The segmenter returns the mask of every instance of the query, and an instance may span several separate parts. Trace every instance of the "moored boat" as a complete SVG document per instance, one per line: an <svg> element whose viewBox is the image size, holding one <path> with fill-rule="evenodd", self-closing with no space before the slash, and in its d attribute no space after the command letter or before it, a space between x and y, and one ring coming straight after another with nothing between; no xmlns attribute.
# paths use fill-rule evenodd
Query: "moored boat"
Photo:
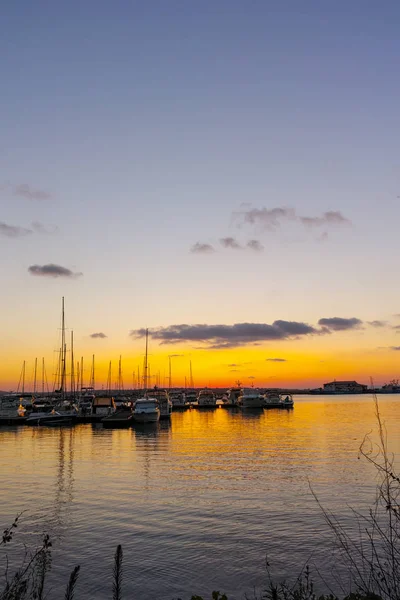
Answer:
<svg viewBox="0 0 400 600"><path fill-rule="evenodd" d="M204 389L199 392L198 399L198 406L201 407L216 407L216 398L214 392L208 389Z"/></svg>
<svg viewBox="0 0 400 600"><path fill-rule="evenodd" d="M159 421L160 417L160 410L157 399L150 396L146 397L140 398L136 401L135 406L133 413L133 417L136 422L141 423L154 423Z"/></svg>
<svg viewBox="0 0 400 600"><path fill-rule="evenodd" d="M244 388L241 393L237 398L237 406L243 409L256 408L263 408L265 404L265 401L259 390L256 388Z"/></svg>

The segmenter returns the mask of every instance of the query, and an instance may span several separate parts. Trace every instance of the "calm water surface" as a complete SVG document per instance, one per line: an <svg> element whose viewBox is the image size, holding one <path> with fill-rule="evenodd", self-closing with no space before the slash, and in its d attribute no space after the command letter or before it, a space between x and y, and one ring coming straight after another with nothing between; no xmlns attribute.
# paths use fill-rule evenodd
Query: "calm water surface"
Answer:
<svg viewBox="0 0 400 600"><path fill-rule="evenodd" d="M248 414L226 410L176 412L170 422L124 430L104 430L101 426L81 425L71 428L0 428L0 452L2 501L0 526L8 526L17 512L25 510L14 546L17 551L17 540L33 543L42 531L49 531L54 541L53 568L49 583L58 589L57 583L66 584L69 573L76 564L82 564L76 596L88 598L111 598L112 557L118 542L123 546L125 571L124 584L125 598L158 599L188 598L195 593L209 596L213 589L224 591L237 600L266 586L265 558L267 553L273 574L283 578L294 576L308 560L328 575L332 554L332 536L310 491L310 484L323 505L352 526L350 506L362 509L370 505L375 496L376 474L366 461L358 459L358 449L365 434L376 427L371 396L313 397L296 397L294 411L264 411ZM390 448L397 454L400 449L400 397L380 396L381 413L387 424Z"/></svg>

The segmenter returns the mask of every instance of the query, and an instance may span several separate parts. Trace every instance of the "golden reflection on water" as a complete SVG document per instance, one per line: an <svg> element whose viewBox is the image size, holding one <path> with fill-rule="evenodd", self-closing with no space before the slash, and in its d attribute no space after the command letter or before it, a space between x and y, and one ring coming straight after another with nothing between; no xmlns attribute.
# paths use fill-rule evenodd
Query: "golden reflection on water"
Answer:
<svg viewBox="0 0 400 600"><path fill-rule="evenodd" d="M62 552L62 563L52 576L56 579L67 574L68 568L78 562L89 565L81 585L89 597L106 598L109 593L99 588L116 544L123 543L127 566L127 585L133 596L140 589L143 597L169 598L199 593L209 594L212 583L238 597L265 581L264 559L267 549L280 575L291 572L311 554L320 560L332 542L309 489L310 483L323 504L345 518L349 518L348 505L366 508L374 497L376 478L372 467L358 458L358 449L365 434L375 428L374 406L370 397L298 397L293 411L239 412L225 409L176 411L169 422L123 430L105 430L99 425L80 425L73 428L4 428L0 430L0 453L2 481L2 516L5 527L20 510L28 510L23 519L29 534L48 528L56 540L55 553ZM382 416L386 421L391 452L399 453L399 399L390 396L380 399Z"/></svg>

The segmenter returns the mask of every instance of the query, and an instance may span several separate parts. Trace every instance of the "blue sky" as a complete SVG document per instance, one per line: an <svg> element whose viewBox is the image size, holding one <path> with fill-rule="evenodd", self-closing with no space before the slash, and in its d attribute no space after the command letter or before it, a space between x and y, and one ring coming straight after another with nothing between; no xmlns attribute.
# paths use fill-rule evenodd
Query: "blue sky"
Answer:
<svg viewBox="0 0 400 600"><path fill-rule="evenodd" d="M39 223L31 234L0 235L2 293L0 299L8 343L26 344L22 331L30 327L35 344L58 312L62 294L69 298L70 318L83 339L93 330L111 329L116 337L113 351L125 343L129 329L184 323L274 322L277 318L315 323L319 318L333 316L386 319L399 310L397 272L400 181L399 99L400 5L395 2L276 3L224 1L216 2L132 2L8 3L0 9L0 61L2 74L0 161L0 223L32 230L32 223ZM279 207L294 209L297 219L285 219L272 228L240 223L232 214ZM31 276L28 266L54 263L84 275L74 279ZM343 223L305 227L300 217L321 218L328 211L339 212ZM242 246L257 238L265 251L224 249L219 240L231 236ZM208 255L189 252L195 243L209 244L217 251Z"/></svg>

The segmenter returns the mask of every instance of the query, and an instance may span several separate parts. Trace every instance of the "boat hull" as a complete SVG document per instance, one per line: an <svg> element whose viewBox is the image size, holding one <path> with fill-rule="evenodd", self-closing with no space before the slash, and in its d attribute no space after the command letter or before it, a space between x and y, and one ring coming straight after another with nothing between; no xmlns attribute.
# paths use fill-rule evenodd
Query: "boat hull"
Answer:
<svg viewBox="0 0 400 600"><path fill-rule="evenodd" d="M159 421L160 417L160 413L158 412L137 412L139 413L134 413L133 417L135 422L140 423L155 423Z"/></svg>

